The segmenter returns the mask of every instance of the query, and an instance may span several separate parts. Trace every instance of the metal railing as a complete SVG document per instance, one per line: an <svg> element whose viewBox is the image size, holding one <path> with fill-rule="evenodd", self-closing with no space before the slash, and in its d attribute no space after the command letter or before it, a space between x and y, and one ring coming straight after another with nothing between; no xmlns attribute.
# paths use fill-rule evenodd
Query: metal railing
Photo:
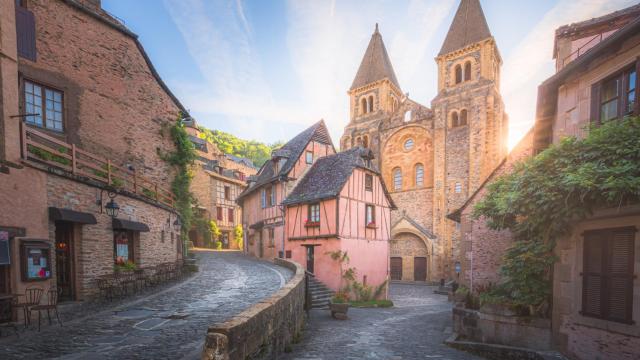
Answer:
<svg viewBox="0 0 640 360"><path fill-rule="evenodd" d="M21 153L24 161L40 163L49 167L61 170L73 175L83 177L119 190L124 190L150 199L173 208L176 200L172 191L147 178L137 174L135 170L131 170L115 164L110 160L80 149L73 144L69 144L28 126L22 122L20 126L21 136Z"/></svg>
<svg viewBox="0 0 640 360"><path fill-rule="evenodd" d="M603 34L601 33L596 35L586 43L581 46L576 50L567 56L562 60L562 69L569 62L574 60L596 45L603 40ZM596 40L598 40L594 43L592 43Z"/></svg>

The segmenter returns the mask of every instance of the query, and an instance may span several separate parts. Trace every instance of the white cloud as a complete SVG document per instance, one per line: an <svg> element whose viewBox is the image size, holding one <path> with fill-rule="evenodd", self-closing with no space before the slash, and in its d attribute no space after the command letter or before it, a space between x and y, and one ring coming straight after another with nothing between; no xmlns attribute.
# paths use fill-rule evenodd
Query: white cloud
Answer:
<svg viewBox="0 0 640 360"><path fill-rule="evenodd" d="M585 20L605 14L634 4L636 0L594 0L586 1L560 0L557 5L547 12L543 18L526 36L505 60L502 75L502 92L505 102L506 110L510 117L510 145L514 146L518 141L534 123L537 94L537 86L555 72L555 64L552 58L553 42L555 34L555 29L563 25Z"/></svg>

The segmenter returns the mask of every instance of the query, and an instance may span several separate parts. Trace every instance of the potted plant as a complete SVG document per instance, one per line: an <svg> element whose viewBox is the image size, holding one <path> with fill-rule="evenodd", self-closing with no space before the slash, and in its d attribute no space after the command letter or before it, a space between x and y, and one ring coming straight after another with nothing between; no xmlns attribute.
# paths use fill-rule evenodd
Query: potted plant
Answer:
<svg viewBox="0 0 640 360"><path fill-rule="evenodd" d="M135 271L137 268L135 264L131 260L127 261L125 261L121 259L120 258L114 266L114 271L117 272L128 272Z"/></svg>
<svg viewBox="0 0 640 360"><path fill-rule="evenodd" d="M329 305L332 317L336 319L343 320L347 320L347 314L349 306L349 298L348 294L341 290L336 293L331 299Z"/></svg>

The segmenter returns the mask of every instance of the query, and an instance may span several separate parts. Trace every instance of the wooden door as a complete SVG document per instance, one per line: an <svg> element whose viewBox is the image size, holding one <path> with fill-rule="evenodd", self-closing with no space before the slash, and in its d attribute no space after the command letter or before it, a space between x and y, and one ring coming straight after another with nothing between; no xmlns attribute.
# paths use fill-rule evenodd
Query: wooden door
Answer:
<svg viewBox="0 0 640 360"><path fill-rule="evenodd" d="M263 243L262 232L261 230L258 234L258 242L259 252L259 256L261 259L264 255L264 250Z"/></svg>
<svg viewBox="0 0 640 360"><path fill-rule="evenodd" d="M427 276L426 267L426 257L415 257L414 260L414 281L426 281L426 274Z"/></svg>
<svg viewBox="0 0 640 360"><path fill-rule="evenodd" d="M400 257L391 257L390 265L391 269L391 280L402 280L402 258Z"/></svg>
<svg viewBox="0 0 640 360"><path fill-rule="evenodd" d="M314 246L306 246L306 251L307 271L311 273L314 273Z"/></svg>
<svg viewBox="0 0 640 360"><path fill-rule="evenodd" d="M73 223L65 222L56 222L56 233L55 231L56 241L55 245L56 251L56 278L59 296L60 301L69 301L74 300L75 295L75 291L74 287L75 283L73 257Z"/></svg>

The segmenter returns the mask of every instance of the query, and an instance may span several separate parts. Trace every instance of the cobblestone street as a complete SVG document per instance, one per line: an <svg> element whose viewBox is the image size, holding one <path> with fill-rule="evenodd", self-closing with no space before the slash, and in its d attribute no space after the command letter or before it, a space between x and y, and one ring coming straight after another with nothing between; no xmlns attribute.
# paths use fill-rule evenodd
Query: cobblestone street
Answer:
<svg viewBox="0 0 640 360"><path fill-rule="evenodd" d="M13 336L0 338L0 359L48 359L52 358L77 359L199 359L205 334L208 326L231 317L279 289L293 275L289 270L269 263L255 260L236 252L197 252L199 271L195 276L157 293L65 323L62 328L57 325L44 327L41 332L32 331L20 332L20 339Z"/></svg>
<svg viewBox="0 0 640 360"><path fill-rule="evenodd" d="M380 309L370 308L366 309L350 308L348 312L349 320L341 321L331 318L328 310L313 310L305 328L301 342L293 347L293 351L284 358L288 360L374 359L394 360L421 359L449 359L456 360L481 358L445 346L443 342L451 333L451 306L445 296L433 294L433 286L396 284L391 284L391 297L395 304L394 308Z"/></svg>

